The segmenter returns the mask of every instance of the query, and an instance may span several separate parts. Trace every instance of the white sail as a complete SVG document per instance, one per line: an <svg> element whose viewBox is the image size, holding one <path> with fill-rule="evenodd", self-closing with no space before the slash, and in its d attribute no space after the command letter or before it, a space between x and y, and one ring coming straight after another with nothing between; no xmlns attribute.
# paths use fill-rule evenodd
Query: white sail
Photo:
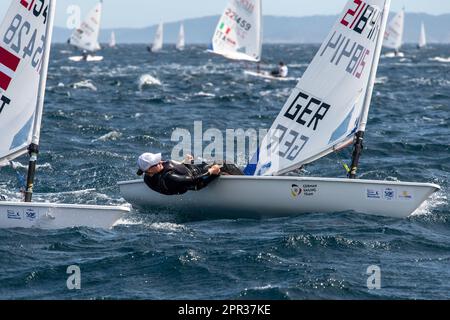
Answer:
<svg viewBox="0 0 450 320"><path fill-rule="evenodd" d="M183 24L181 24L178 38L177 44L176 46L177 50L184 50L185 46L185 33Z"/></svg>
<svg viewBox="0 0 450 320"><path fill-rule="evenodd" d="M390 0L350 0L328 36L304 74L261 144L259 159L255 175L278 175L291 171L326 155L351 143L360 126L368 112L368 107L385 29Z"/></svg>
<svg viewBox="0 0 450 320"><path fill-rule="evenodd" d="M110 44L109 42L109 47L114 48L116 45L116 39L114 31L111 33Z"/></svg>
<svg viewBox="0 0 450 320"><path fill-rule="evenodd" d="M260 61L262 50L262 0L230 0L216 28L212 42L212 52L219 54L233 60Z"/></svg>
<svg viewBox="0 0 450 320"><path fill-rule="evenodd" d="M426 46L427 44L426 37L426 33L424 24L422 21L421 28L420 36L419 41L419 45L418 43L419 48L422 48Z"/></svg>
<svg viewBox="0 0 450 320"><path fill-rule="evenodd" d="M93 52L101 49L98 40L100 29L101 18L102 8L102 1L91 10L79 28L74 30L69 40L69 44L70 44L82 50Z"/></svg>
<svg viewBox="0 0 450 320"><path fill-rule="evenodd" d="M152 52L156 52L160 51L163 47L163 23L160 23L157 29L155 36L154 42L151 50Z"/></svg>
<svg viewBox="0 0 450 320"><path fill-rule="evenodd" d="M50 47L52 32L55 1L46 0L38 2L12 1L8 11L0 27L0 77L0 129L1 133L0 146L0 166L6 165L12 160L26 153L28 146L32 143L39 144L40 130Z"/></svg>
<svg viewBox="0 0 450 320"><path fill-rule="evenodd" d="M404 25L405 15L405 11L403 8L390 22L387 27L384 38L384 46L387 48L398 50L401 48L403 41Z"/></svg>

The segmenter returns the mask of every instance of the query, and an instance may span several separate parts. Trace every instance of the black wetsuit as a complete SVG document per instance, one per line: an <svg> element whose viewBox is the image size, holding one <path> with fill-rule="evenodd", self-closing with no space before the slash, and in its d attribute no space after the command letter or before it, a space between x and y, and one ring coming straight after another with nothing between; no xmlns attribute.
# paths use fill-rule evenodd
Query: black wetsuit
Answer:
<svg viewBox="0 0 450 320"><path fill-rule="evenodd" d="M147 186L157 192L166 195L179 195L191 190L196 191L201 190L218 177L218 176L209 174L208 169L211 167L206 164L196 165L182 164L171 161L167 161L163 163L164 168L161 172L151 176L145 175L144 180Z"/></svg>

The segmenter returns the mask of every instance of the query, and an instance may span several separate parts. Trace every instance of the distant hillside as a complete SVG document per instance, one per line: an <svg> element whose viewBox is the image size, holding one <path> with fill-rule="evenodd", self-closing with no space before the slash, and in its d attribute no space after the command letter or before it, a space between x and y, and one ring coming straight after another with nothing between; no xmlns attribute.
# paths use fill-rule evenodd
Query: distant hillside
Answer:
<svg viewBox="0 0 450 320"><path fill-rule="evenodd" d="M321 43L328 33L335 20L337 16L286 17L264 16L264 43ZM450 43L450 14L436 16L425 14L407 13L405 25L405 43L417 43L419 36L420 24L423 20L426 26L428 41L432 43ZM218 21L219 16L210 16L208 17L197 18L183 21L185 26L187 43L198 44L210 43L213 31ZM118 43L149 43L153 41L154 34L156 30L156 26L146 27L148 28L134 29L114 29ZM165 24L165 43L175 43L178 33L180 22L174 22ZM70 34L70 30L56 27L54 34L54 42L66 42ZM104 43L108 42L112 29L102 29L100 42Z"/></svg>

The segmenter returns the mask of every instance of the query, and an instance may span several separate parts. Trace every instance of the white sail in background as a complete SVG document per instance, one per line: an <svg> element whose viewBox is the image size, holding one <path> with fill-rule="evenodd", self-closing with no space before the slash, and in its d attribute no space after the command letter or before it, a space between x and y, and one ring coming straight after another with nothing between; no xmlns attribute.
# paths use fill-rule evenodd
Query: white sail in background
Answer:
<svg viewBox="0 0 450 320"><path fill-rule="evenodd" d="M6 165L12 160L26 153L28 146L32 143L38 144L39 140L48 62L52 32L55 1L45 0L39 2L13 1L0 27L0 80L0 129L1 133L0 146L0 166ZM23 33L19 30L29 30Z"/></svg>
<svg viewBox="0 0 450 320"><path fill-rule="evenodd" d="M266 136L261 145L256 175L278 175L289 172L326 155L351 143L355 134L360 129L360 123L365 122L371 95L377 67L390 4L390 0L349 0L343 12L307 69Z"/></svg>
<svg viewBox="0 0 450 320"><path fill-rule="evenodd" d="M421 30L420 35L418 47L421 48L422 48L426 47L427 43L426 38L426 33L424 23L422 22L421 26Z"/></svg>
<svg viewBox="0 0 450 320"><path fill-rule="evenodd" d="M109 42L109 47L114 48L116 45L116 39L114 31L111 33L110 44Z"/></svg>
<svg viewBox="0 0 450 320"><path fill-rule="evenodd" d="M262 50L262 0L230 0L216 28L212 42L212 52L219 54L233 60L260 61Z"/></svg>
<svg viewBox="0 0 450 320"><path fill-rule="evenodd" d="M69 40L69 44L70 44L82 50L93 52L101 49L98 40L100 29L101 18L102 8L102 2L100 2L91 10L79 28L74 30Z"/></svg>
<svg viewBox="0 0 450 320"><path fill-rule="evenodd" d="M177 43L176 48L178 50L184 50L185 46L185 33L183 24L181 24Z"/></svg>
<svg viewBox="0 0 450 320"><path fill-rule="evenodd" d="M403 8L390 22L387 27L384 38L384 43L383 45L387 48L393 49L397 51L400 49L403 43L404 24L405 16L405 11Z"/></svg>
<svg viewBox="0 0 450 320"><path fill-rule="evenodd" d="M155 36L154 42L151 50L152 52L156 52L160 51L163 47L163 23L160 23L157 29Z"/></svg>

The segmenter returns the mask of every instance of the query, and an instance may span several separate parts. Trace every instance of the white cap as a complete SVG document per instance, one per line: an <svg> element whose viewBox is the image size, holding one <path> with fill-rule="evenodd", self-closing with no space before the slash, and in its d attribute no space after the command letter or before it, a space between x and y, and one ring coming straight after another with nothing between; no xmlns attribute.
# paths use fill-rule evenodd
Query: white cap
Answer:
<svg viewBox="0 0 450 320"><path fill-rule="evenodd" d="M139 157L137 162L139 169L143 171L144 172L148 170L151 167L161 162L162 157L161 153L157 154L148 153L144 153Z"/></svg>

